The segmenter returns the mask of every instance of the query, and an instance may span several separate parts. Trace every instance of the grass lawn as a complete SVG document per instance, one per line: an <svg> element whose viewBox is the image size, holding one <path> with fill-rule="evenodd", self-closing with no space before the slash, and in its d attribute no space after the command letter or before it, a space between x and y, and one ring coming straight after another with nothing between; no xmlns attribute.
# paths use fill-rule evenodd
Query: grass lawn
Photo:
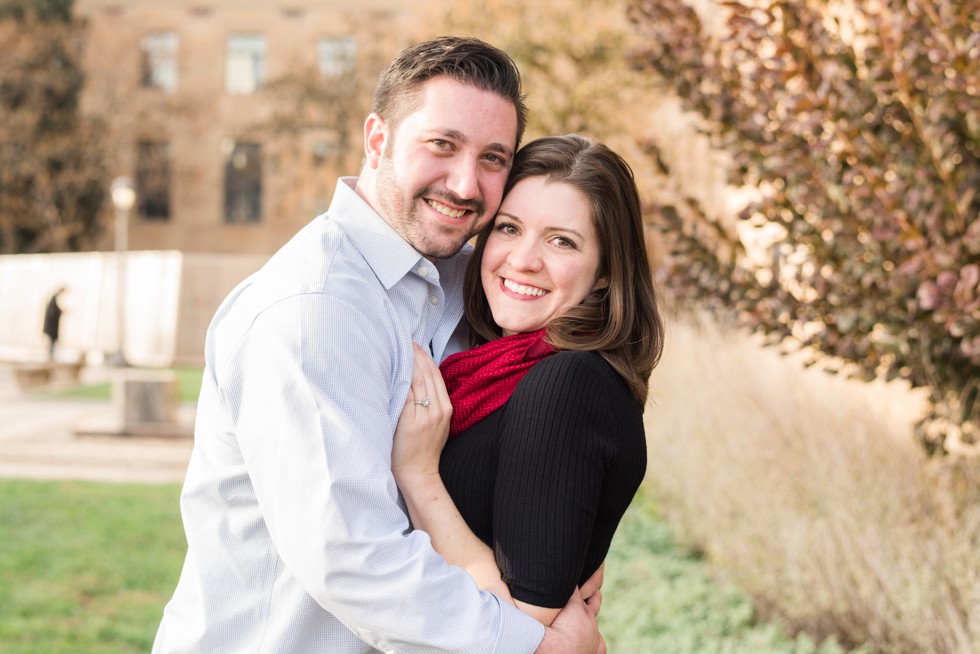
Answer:
<svg viewBox="0 0 980 654"><path fill-rule="evenodd" d="M150 649L164 603L173 591L186 547L178 513L179 485L128 485L0 480L0 524L5 525L0 547L0 641L4 652L23 654L147 653Z"/></svg>
<svg viewBox="0 0 980 654"><path fill-rule="evenodd" d="M5 527L0 547L0 640L4 652L23 654L148 653L164 606L176 583L185 547L178 511L178 485L136 485L0 480L0 520ZM608 560L601 623L611 653L724 654L832 654L842 651L830 644L818 648L805 637L790 639L773 625L754 623L751 605L733 590L713 583L705 563L674 545L664 524L658 519L650 493L644 490L637 498L615 540Z"/></svg>

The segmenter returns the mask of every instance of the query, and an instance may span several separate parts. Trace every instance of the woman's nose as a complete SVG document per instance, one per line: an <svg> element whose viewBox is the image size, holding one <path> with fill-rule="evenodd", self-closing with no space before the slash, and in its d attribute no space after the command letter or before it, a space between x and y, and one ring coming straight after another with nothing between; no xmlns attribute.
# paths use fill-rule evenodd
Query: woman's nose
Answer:
<svg viewBox="0 0 980 654"><path fill-rule="evenodd" d="M541 257L536 243L529 239L523 239L515 244L508 257L508 262L514 270L520 271L523 270L534 271L541 269Z"/></svg>

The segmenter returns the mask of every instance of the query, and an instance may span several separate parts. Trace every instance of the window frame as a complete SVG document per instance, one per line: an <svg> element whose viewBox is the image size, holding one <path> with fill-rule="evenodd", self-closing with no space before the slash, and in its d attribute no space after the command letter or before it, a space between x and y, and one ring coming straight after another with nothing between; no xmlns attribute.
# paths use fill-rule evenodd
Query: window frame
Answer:
<svg viewBox="0 0 980 654"><path fill-rule="evenodd" d="M134 180L137 198L137 215L143 220L151 222L168 222L172 215L172 148L169 140L161 139L141 138L136 143L136 162Z"/></svg>
<svg viewBox="0 0 980 654"><path fill-rule="evenodd" d="M317 68L321 77L330 78L340 77L355 72L357 67L357 39L352 35L325 35L318 38L316 42L316 54Z"/></svg>
<svg viewBox="0 0 980 654"><path fill-rule="evenodd" d="M230 95L251 95L262 89L267 82L268 42L264 34L253 32L230 33L226 39L225 60L225 92Z"/></svg>
<svg viewBox="0 0 980 654"><path fill-rule="evenodd" d="M261 223L263 218L263 194L264 188L263 147L260 142L241 139L228 139L224 144L223 162L224 176L223 186L224 192L223 221L227 225Z"/></svg>
<svg viewBox="0 0 980 654"><path fill-rule="evenodd" d="M176 92L179 85L179 62L180 38L178 33L173 30L159 30L148 33L140 39L140 87L146 89L155 89L170 93Z"/></svg>

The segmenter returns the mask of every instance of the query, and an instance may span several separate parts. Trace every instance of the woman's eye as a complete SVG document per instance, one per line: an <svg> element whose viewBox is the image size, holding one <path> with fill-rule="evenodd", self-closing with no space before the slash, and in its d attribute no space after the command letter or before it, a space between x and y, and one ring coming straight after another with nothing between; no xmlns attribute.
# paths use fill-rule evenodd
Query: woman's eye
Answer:
<svg viewBox="0 0 980 654"><path fill-rule="evenodd" d="M565 237L561 236L555 237L553 242L559 247L565 249L572 249L577 247L575 243L571 240Z"/></svg>

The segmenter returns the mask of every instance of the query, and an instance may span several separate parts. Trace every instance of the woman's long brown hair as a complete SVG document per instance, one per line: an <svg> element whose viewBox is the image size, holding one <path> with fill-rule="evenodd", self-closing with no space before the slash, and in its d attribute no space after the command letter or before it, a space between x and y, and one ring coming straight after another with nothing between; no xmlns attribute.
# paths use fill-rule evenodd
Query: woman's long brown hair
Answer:
<svg viewBox="0 0 980 654"><path fill-rule="evenodd" d="M664 330L646 249L639 196L631 168L621 157L604 145L578 135L542 137L525 145L516 155L505 193L522 179L541 176L552 182L566 183L579 191L588 199L593 227L598 238L601 252L598 278L605 278L609 283L587 296L579 305L565 309L547 325L547 341L557 350L596 351L626 380L635 399L641 404L646 402L650 374L659 361L664 344ZM501 336L502 330L493 320L482 284L480 271L483 252L492 224L480 234L466 271L465 290L465 312L475 343L482 343Z"/></svg>

